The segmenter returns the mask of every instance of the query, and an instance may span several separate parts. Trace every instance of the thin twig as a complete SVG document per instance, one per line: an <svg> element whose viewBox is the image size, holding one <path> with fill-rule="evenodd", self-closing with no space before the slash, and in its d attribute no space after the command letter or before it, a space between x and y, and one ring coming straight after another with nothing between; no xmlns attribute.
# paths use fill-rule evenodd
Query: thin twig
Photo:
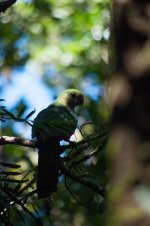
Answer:
<svg viewBox="0 0 150 226"><path fill-rule="evenodd" d="M34 216L35 215L31 213L28 209L29 208L26 208L22 202L23 201L21 201L18 199L8 191L7 192L5 188L4 190L1 186L1 188L3 191L4 192L10 197L11 197L11 198L15 203L16 204L17 204L26 212L40 225L42 225L39 219Z"/></svg>
<svg viewBox="0 0 150 226"><path fill-rule="evenodd" d="M63 161L68 161L75 158L76 157L80 155L83 151L84 150L89 147L89 144L92 144L95 140L102 139L100 140L104 139L108 138L107 137L106 133L102 134L99 134L91 136L88 137L77 143L76 142L76 146L74 145L76 147L76 151L71 153L69 156L67 156L63 157ZM67 145L64 147L61 148L66 148L66 149L71 147L71 145Z"/></svg>
<svg viewBox="0 0 150 226"><path fill-rule="evenodd" d="M71 190L68 184L67 183L67 178L65 175L65 187L66 187L68 191L75 200L77 202L82 206L88 208L88 206L80 201L76 196Z"/></svg>
<svg viewBox="0 0 150 226"><path fill-rule="evenodd" d="M92 157L100 151L104 149L102 148L104 148L106 143L106 138L99 147L94 151L88 154L87 154L80 159L76 161L73 161L71 165L74 166L83 162L86 161Z"/></svg>
<svg viewBox="0 0 150 226"><path fill-rule="evenodd" d="M73 172L65 167L63 163L61 161L60 163L60 168L63 173L67 176L81 184L86 186L90 188L100 195L104 197L105 195L105 189L89 180L83 178L77 175Z"/></svg>

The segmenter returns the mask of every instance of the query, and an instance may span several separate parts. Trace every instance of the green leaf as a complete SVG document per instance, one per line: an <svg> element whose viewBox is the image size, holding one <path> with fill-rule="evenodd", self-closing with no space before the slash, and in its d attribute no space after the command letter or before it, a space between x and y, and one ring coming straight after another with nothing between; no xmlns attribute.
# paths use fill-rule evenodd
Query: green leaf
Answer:
<svg viewBox="0 0 150 226"><path fill-rule="evenodd" d="M26 106L24 104L18 113L17 117L19 118L20 117L23 115L26 109Z"/></svg>
<svg viewBox="0 0 150 226"><path fill-rule="evenodd" d="M12 175L17 176L15 175L20 175L22 173L17 172L5 171L1 172L0 173L0 174L7 175Z"/></svg>
<svg viewBox="0 0 150 226"><path fill-rule="evenodd" d="M35 109L29 113L25 118L26 119L27 119L32 116L35 112L36 110Z"/></svg>
<svg viewBox="0 0 150 226"><path fill-rule="evenodd" d="M6 113L6 115L10 116L12 119L16 119L16 117L10 112L6 109L7 108L3 106L1 107L2 111Z"/></svg>
<svg viewBox="0 0 150 226"><path fill-rule="evenodd" d="M2 180L6 182L17 183L24 183L28 182L28 180L24 180L10 179L4 179L6 180Z"/></svg>
<svg viewBox="0 0 150 226"><path fill-rule="evenodd" d="M5 167L13 168L17 169L21 167L22 166L10 163L0 163L0 165L1 165Z"/></svg>
<svg viewBox="0 0 150 226"><path fill-rule="evenodd" d="M13 208L15 212L16 212L23 224L25 224L25 220L22 214L21 215L21 211L17 211L19 210L15 207Z"/></svg>

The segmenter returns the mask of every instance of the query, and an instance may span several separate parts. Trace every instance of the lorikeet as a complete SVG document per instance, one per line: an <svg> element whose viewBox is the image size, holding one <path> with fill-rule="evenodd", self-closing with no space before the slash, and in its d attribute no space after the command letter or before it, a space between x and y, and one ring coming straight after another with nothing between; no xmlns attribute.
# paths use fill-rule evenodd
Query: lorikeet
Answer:
<svg viewBox="0 0 150 226"><path fill-rule="evenodd" d="M51 196L52 193L56 192L59 174L59 165L60 143L61 140L69 141L70 137L74 132L77 126L77 117L75 111L75 107L84 103L84 98L82 92L78 90L74 89L68 89L61 94L54 102L45 109L40 112L35 119L33 124L32 131L32 138L37 137L37 146L39 150L38 157L38 161L37 184L37 192L39 198L45 198Z"/></svg>

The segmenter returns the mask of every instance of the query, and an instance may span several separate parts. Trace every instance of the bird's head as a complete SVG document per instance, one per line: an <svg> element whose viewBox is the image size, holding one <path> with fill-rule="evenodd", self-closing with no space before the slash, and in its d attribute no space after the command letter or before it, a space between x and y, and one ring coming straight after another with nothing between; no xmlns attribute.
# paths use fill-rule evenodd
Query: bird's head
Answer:
<svg viewBox="0 0 150 226"><path fill-rule="evenodd" d="M58 96L57 101L60 101L61 103L62 104L73 109L77 106L79 105L83 105L84 101L84 97L82 92L76 89L69 89L67 90L66 90Z"/></svg>

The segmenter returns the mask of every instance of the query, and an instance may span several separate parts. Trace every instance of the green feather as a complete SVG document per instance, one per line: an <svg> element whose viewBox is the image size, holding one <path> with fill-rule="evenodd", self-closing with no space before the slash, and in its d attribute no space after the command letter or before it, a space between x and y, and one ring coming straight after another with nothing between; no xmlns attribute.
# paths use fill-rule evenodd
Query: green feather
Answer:
<svg viewBox="0 0 150 226"><path fill-rule="evenodd" d="M68 141L70 137L74 132L77 126L77 117L74 110L75 107L83 104L83 95L79 90L70 89L65 91L49 106L38 114L34 121L32 129L32 138L36 137L38 141L37 143L39 151L38 162L37 185L37 191L39 198L45 198L49 196L57 190L57 186L59 174L59 160L60 146L59 142L62 140L66 140Z"/></svg>

